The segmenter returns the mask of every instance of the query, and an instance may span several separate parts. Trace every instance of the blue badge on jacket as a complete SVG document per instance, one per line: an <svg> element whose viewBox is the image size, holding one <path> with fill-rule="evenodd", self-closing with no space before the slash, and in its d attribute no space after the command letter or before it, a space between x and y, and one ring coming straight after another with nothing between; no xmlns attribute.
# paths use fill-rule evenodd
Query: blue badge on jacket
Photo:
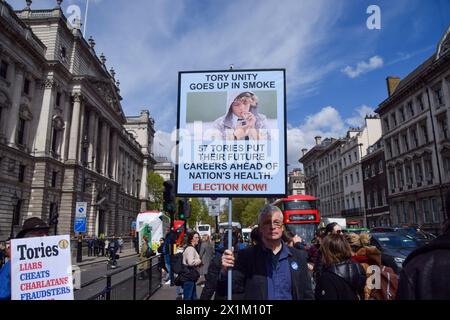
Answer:
<svg viewBox="0 0 450 320"><path fill-rule="evenodd" d="M297 270L298 270L298 266L299 267L297 263L298 262L293 261L292 263L291 261L291 265L292 269Z"/></svg>

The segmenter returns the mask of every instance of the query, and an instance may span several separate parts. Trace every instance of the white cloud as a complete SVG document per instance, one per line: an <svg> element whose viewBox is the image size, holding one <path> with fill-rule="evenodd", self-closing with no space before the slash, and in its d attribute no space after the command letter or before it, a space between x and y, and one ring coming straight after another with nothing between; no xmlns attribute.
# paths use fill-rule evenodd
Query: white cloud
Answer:
<svg viewBox="0 0 450 320"><path fill-rule="evenodd" d="M370 115L374 114L374 109L366 105L363 105L357 108L356 108L354 112L352 117L348 118L345 120L346 124L347 124L352 127L362 127L364 124L364 119L366 115Z"/></svg>
<svg viewBox="0 0 450 320"><path fill-rule="evenodd" d="M342 71L344 73L349 77L351 78L355 78L363 74L382 67L383 65L383 59L378 56L374 56L370 58L368 62L362 61L357 63L356 69L350 66L345 67Z"/></svg>
<svg viewBox="0 0 450 320"><path fill-rule="evenodd" d="M317 113L307 116L302 124L296 127L289 125L287 134L288 162L290 165L290 169L301 166L298 160L302 155L301 149L305 148L309 150L315 145L315 137L320 136L322 141L326 138L340 138L345 136L349 126L352 127L362 127L364 124L364 117L368 114L374 114L374 109L364 105L361 106L356 108L355 109L352 117L345 119L342 118L338 110L331 106L324 107Z"/></svg>
<svg viewBox="0 0 450 320"><path fill-rule="evenodd" d="M155 157L165 157L170 160L172 160L172 154L174 150L175 145L175 141L173 140L172 139L172 134L164 131L158 130L155 134L153 149L153 154L154 152Z"/></svg>

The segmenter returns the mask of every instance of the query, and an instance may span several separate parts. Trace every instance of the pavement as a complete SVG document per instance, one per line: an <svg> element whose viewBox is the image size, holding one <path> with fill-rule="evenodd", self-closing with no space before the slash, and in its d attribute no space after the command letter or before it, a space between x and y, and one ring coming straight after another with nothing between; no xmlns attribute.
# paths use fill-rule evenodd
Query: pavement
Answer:
<svg viewBox="0 0 450 320"><path fill-rule="evenodd" d="M76 263L76 258L72 257L72 264L80 267L93 264L100 263L105 263L108 259L108 257L102 256L89 256L85 255L83 256L82 257L82 262ZM122 258L133 256L137 256L137 254L134 248L129 248L127 249L122 249L122 253L118 253L121 259Z"/></svg>

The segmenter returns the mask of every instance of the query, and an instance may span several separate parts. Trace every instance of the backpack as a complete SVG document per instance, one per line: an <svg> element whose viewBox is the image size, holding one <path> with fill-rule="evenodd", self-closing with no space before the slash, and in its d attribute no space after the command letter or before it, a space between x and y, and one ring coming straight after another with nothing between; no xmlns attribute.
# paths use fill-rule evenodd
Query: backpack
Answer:
<svg viewBox="0 0 450 320"><path fill-rule="evenodd" d="M173 256L173 259L171 264L173 272L177 274L181 274L184 270L184 266L182 262L183 260L183 252L179 252Z"/></svg>
<svg viewBox="0 0 450 320"><path fill-rule="evenodd" d="M392 268L384 266L381 266L380 273L380 289L375 289L371 290L370 295L370 299L379 300L395 300L398 286L398 275L394 272Z"/></svg>

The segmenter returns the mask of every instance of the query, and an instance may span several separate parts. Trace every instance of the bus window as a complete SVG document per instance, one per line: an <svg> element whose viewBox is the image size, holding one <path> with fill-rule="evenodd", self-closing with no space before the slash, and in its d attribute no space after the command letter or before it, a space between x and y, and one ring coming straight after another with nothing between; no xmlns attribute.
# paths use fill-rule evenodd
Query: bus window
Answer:
<svg viewBox="0 0 450 320"><path fill-rule="evenodd" d="M285 201L284 203L285 207L284 210L315 210L317 209L315 200L311 200L307 201Z"/></svg>

